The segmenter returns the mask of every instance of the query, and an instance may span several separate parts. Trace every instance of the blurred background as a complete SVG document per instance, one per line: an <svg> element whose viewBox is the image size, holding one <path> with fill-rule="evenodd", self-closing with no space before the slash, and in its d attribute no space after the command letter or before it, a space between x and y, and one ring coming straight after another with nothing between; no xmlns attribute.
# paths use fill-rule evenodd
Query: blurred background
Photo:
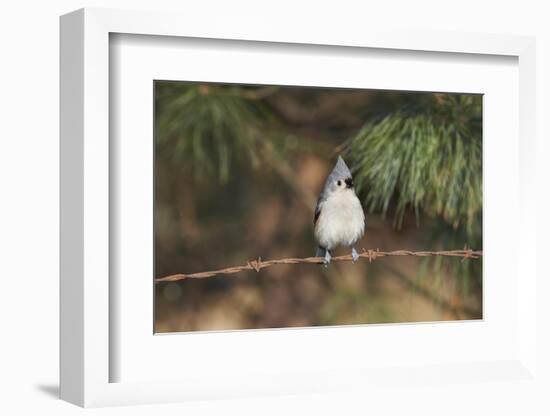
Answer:
<svg viewBox="0 0 550 416"><path fill-rule="evenodd" d="M404 250L482 249L482 97L478 95L291 87L209 84L155 81L155 276L206 271L245 264L248 260L314 256L316 244L313 235L313 215L317 197L340 153L353 171L358 195L367 214L365 238L357 244L357 249ZM482 259L390 257L369 261L332 263L328 268L317 265L282 265L230 275L157 284L155 289L155 332L264 328L473 319L482 318ZM339 248L334 254L349 254L347 249Z"/></svg>

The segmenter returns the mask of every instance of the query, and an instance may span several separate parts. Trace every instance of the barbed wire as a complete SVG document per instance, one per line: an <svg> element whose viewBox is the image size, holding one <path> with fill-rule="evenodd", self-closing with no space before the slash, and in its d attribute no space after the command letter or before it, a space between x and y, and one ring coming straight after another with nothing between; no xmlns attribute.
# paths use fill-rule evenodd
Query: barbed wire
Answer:
<svg viewBox="0 0 550 416"><path fill-rule="evenodd" d="M280 264L323 264L324 258L322 257L288 258L263 261L259 256L257 260L248 261L246 265L230 267L217 270L185 274L175 274L155 279L155 283L172 282L187 279L201 279L221 275L229 275L249 270L253 270L257 272L265 268ZM467 259L477 259L482 257L482 251L478 251L469 249L457 250L433 251L412 251L406 250L384 251L368 249L363 249L358 257L368 259L369 263L381 257L398 256L431 257L429 256L454 257L462 258L463 261ZM344 255L332 257L331 261L335 262L342 261L352 261L352 255Z"/></svg>

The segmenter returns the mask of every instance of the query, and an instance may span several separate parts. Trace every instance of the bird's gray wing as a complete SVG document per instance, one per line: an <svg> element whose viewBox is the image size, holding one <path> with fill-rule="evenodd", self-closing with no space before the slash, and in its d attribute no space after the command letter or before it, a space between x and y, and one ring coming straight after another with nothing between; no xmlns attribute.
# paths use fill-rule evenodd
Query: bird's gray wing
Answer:
<svg viewBox="0 0 550 416"><path fill-rule="evenodd" d="M321 211L322 205L325 199L323 194L321 194L317 202L314 215L314 220L313 222L315 226L319 218Z"/></svg>
<svg viewBox="0 0 550 416"><path fill-rule="evenodd" d="M323 204L324 203L326 199L324 190L320 195L315 209L314 218L314 227L315 227L317 223L320 216ZM327 253L326 249L323 247L319 246L316 248L316 252L315 256L318 257L325 257Z"/></svg>
<svg viewBox="0 0 550 416"><path fill-rule="evenodd" d="M313 222L315 226L317 222L321 212L321 210L319 206L319 204L316 208L314 216L314 220Z"/></svg>

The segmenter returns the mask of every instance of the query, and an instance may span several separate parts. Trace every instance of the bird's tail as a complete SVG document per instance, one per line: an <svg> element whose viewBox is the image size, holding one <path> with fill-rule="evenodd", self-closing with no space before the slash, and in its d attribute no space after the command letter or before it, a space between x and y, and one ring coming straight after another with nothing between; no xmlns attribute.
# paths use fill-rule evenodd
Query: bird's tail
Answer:
<svg viewBox="0 0 550 416"><path fill-rule="evenodd" d="M326 249L322 247L318 246L316 250L316 252L315 256L318 257L325 257L326 253Z"/></svg>

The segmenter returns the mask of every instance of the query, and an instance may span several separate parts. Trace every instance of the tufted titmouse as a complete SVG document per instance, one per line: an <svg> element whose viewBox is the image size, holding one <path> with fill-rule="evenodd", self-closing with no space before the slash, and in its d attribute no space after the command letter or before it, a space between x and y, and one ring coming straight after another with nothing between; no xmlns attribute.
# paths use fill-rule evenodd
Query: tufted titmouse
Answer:
<svg viewBox="0 0 550 416"><path fill-rule="evenodd" d="M364 235L365 217L360 201L355 193L351 172L340 155L335 166L326 181L324 188L319 197L315 211L314 220L314 228L316 240L319 244L316 254L317 257L324 257L325 266L331 262L331 250L340 245L352 247L352 256L354 263L359 257L353 245Z"/></svg>

